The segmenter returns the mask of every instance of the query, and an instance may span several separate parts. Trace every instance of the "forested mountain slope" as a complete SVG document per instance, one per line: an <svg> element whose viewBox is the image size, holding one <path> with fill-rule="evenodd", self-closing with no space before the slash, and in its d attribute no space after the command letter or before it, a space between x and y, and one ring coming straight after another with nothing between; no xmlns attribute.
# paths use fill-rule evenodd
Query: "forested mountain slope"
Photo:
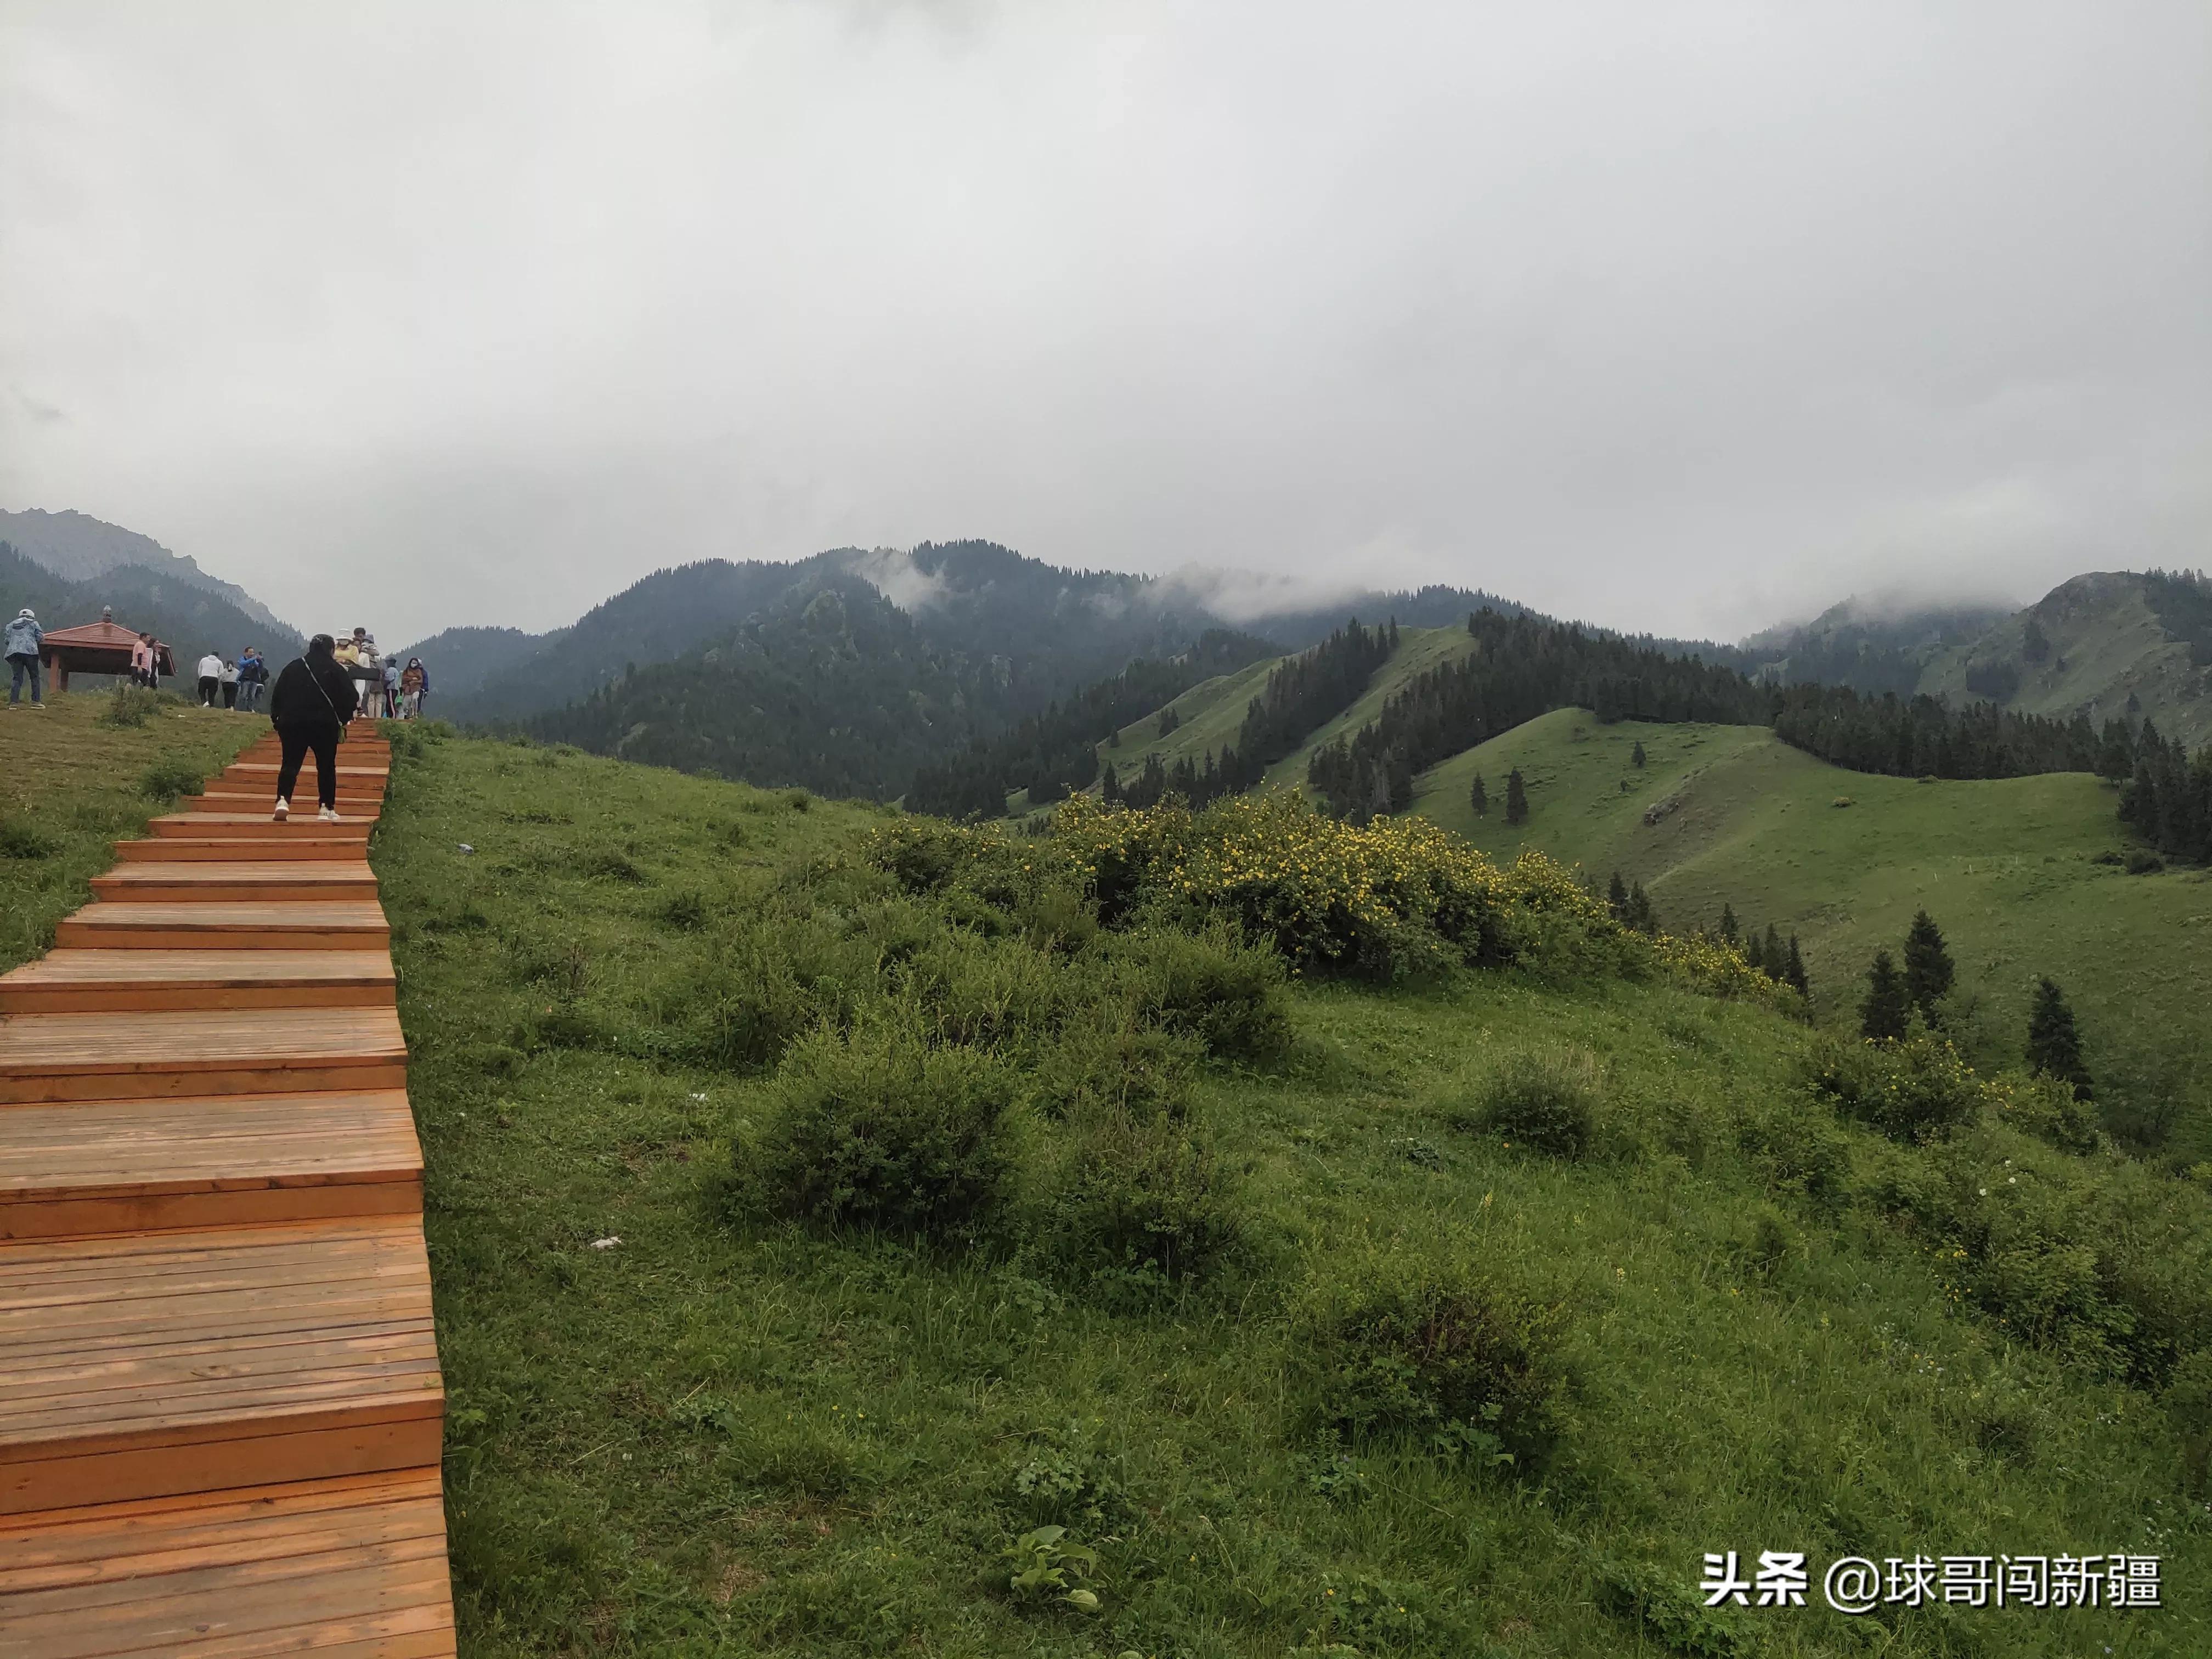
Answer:
<svg viewBox="0 0 2212 1659"><path fill-rule="evenodd" d="M72 510L53 513L35 509L18 512L0 511L0 541L62 580L92 590L128 594L135 599L149 598L178 586L197 589L235 610L252 623L255 638L297 638L294 631L241 587L202 571L194 558L176 555L150 537ZM143 568L153 580L129 574ZM239 647L234 643L228 654L234 656Z"/></svg>
<svg viewBox="0 0 2212 1659"><path fill-rule="evenodd" d="M210 652L234 661L247 644L258 645L272 663L280 664L302 647L301 636L271 628L206 586L185 581L173 574L136 565L115 565L82 583L64 580L0 541L0 605L9 619L24 605L33 608L44 628L52 630L99 621L102 605L111 606L118 624L155 635L171 647L179 675L190 678L200 657Z"/></svg>

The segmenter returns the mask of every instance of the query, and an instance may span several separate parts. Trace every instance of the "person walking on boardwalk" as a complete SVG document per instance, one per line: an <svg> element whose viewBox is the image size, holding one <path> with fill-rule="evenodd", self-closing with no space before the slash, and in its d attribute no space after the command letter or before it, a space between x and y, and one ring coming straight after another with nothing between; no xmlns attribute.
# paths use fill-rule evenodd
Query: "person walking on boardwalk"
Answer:
<svg viewBox="0 0 2212 1659"><path fill-rule="evenodd" d="M29 678L32 708L43 710L40 653L44 632L32 609L25 606L4 629L4 653L11 672L9 706L11 709L19 705L24 678Z"/></svg>
<svg viewBox="0 0 2212 1659"><path fill-rule="evenodd" d="M316 635L303 656L288 664L278 676L270 696L269 714L281 742L281 764L273 817L281 823L290 816L289 800L307 752L312 749L315 757L320 820L339 822L336 809L337 750L346 726L360 707L355 682L335 659L333 641L329 635Z"/></svg>
<svg viewBox="0 0 2212 1659"><path fill-rule="evenodd" d="M238 665L239 707L248 713L253 710L262 686L268 678L265 664L255 647L245 647Z"/></svg>

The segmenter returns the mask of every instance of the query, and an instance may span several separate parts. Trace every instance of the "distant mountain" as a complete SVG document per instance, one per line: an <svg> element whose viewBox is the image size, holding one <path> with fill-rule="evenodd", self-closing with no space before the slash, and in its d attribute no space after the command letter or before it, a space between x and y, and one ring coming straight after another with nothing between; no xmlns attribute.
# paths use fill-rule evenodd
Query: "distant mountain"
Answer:
<svg viewBox="0 0 2212 1659"><path fill-rule="evenodd" d="M489 679L544 652L571 629L536 635L509 627L461 626L444 629L395 653L403 663L419 656L431 673L434 696L440 702L478 692Z"/></svg>
<svg viewBox="0 0 2212 1659"><path fill-rule="evenodd" d="M1766 630L1711 659L1777 684L1815 684L1848 687L1864 694L1910 696L1919 689L1927 666L1951 648L1977 640L2010 613L2008 607L1991 605L1892 610L1853 598L1834 606L1808 623Z"/></svg>
<svg viewBox="0 0 2212 1659"><path fill-rule="evenodd" d="M116 565L85 582L68 581L0 541L0 614L11 618L22 606L30 606L48 630L98 621L103 605L112 607L115 622L136 630L150 631L170 647L180 673L188 676L200 657L210 652L234 661L246 644L255 644L275 663L298 653L305 642L289 629L273 628L210 590L162 571L134 565Z"/></svg>
<svg viewBox="0 0 2212 1659"><path fill-rule="evenodd" d="M2100 726L2108 718L2152 719L2167 738L2178 737L2192 748L2212 742L2212 584L2203 573L2093 573L2074 577L2027 609L1997 621L1972 641L1941 653L1929 662L1917 689L1953 702L1988 699L2017 713L2069 718L2081 713Z"/></svg>
<svg viewBox="0 0 2212 1659"><path fill-rule="evenodd" d="M194 558L176 555L149 537L71 510L54 513L32 509L20 512L0 511L0 541L11 544L17 553L64 580L99 588L112 571L146 570L172 584L200 590L223 602L254 624L252 633L294 640L301 636L242 588L202 571ZM143 585L127 574L121 579L131 592L143 591Z"/></svg>

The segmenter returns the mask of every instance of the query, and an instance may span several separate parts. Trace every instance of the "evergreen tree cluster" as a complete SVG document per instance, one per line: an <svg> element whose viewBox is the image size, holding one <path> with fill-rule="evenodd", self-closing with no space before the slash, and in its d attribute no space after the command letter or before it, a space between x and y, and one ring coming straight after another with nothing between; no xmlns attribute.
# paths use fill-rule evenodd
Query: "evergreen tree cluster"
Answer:
<svg viewBox="0 0 2212 1659"><path fill-rule="evenodd" d="M1793 932L1785 941L1771 922L1762 933L1756 927L1742 928L1731 904L1724 902L1715 938L1741 951L1748 964L1778 982L1789 985L1802 995L1809 995L1809 982L1802 956L1798 938Z"/></svg>
<svg viewBox="0 0 2212 1659"><path fill-rule="evenodd" d="M2069 721L2018 714L1985 702L1955 709L1930 696L1863 696L1850 688L1804 684L1784 690L1772 723L1778 738L1803 750L1852 770L1897 776L1956 779L1995 779L2057 772L2100 770L2116 726L2125 742L2125 726L2112 722L2101 741L2084 715Z"/></svg>
<svg viewBox="0 0 2212 1659"><path fill-rule="evenodd" d="M1771 717L1775 695L1732 670L1709 665L1697 656L1673 656L1647 645L1525 615L1508 617L1486 608L1469 616L1467 629L1477 646L1463 657L1416 675L1390 697L1379 718L1350 738L1325 746L1310 762L1309 782L1334 813L1358 821L1410 805L1413 776L1441 760L1551 710L1569 706L1589 706L1603 723L1626 720L1764 724Z"/></svg>
<svg viewBox="0 0 2212 1659"><path fill-rule="evenodd" d="M1640 881L1626 884L1617 869L1612 874L1608 886L1607 904L1614 920L1632 930L1654 934L1660 931L1654 907Z"/></svg>
<svg viewBox="0 0 2212 1659"><path fill-rule="evenodd" d="M1878 950L1869 969L1869 989L1860 1008L1862 1036L1874 1041L1901 1041L1907 1036L1911 1018L1916 1012L1931 1030L1942 1024L1940 1002L1953 985L1956 972L1943 933L1923 908L1917 912L1904 943L1902 972L1887 949Z"/></svg>
<svg viewBox="0 0 2212 1659"><path fill-rule="evenodd" d="M2201 749L2191 760L2180 741L2163 739L2151 721L2144 720L2135 741L2118 809L2120 818L2166 855L2198 862L2212 861L2212 745Z"/></svg>
<svg viewBox="0 0 2212 1659"><path fill-rule="evenodd" d="M1033 803L1050 803L1091 785L1100 775L1095 746L1127 725L1205 680L1234 671L1273 652L1266 641L1227 630L1206 631L1189 651L1172 658L1138 659L1111 678L1099 682L988 739L979 739L950 762L918 768L905 799L908 809L957 819L1003 817L1009 791L1026 788Z"/></svg>
<svg viewBox="0 0 2212 1659"><path fill-rule="evenodd" d="M1268 767L1295 751L1313 732L1340 714L1364 693L1374 673L1397 647L1400 635L1396 623L1369 629L1353 619L1316 647L1272 671L1260 694L1250 701L1235 744L1206 752L1201 764L1185 756L1169 767L1152 755L1135 777L1124 781L1109 763L1101 790L1104 799L1142 809L1171 794L1179 795L1195 809L1223 795L1242 792L1261 782ZM1410 800L1410 774L1405 783Z"/></svg>

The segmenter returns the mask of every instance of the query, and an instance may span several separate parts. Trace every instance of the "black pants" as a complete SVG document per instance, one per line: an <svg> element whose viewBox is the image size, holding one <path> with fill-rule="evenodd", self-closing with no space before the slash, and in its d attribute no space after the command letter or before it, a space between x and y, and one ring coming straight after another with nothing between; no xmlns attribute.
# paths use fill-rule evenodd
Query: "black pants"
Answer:
<svg viewBox="0 0 2212 1659"><path fill-rule="evenodd" d="M339 734L337 726L302 727L277 727L282 753L276 796L289 801L296 785L305 756L311 748L315 757L319 805L334 809L337 789L337 753Z"/></svg>
<svg viewBox="0 0 2212 1659"><path fill-rule="evenodd" d="M219 682L216 678L203 677L198 679L198 688L201 704L205 707L214 707Z"/></svg>
<svg viewBox="0 0 2212 1659"><path fill-rule="evenodd" d="M238 685L235 682L225 681L222 686L222 706L227 709L233 709L237 706Z"/></svg>

